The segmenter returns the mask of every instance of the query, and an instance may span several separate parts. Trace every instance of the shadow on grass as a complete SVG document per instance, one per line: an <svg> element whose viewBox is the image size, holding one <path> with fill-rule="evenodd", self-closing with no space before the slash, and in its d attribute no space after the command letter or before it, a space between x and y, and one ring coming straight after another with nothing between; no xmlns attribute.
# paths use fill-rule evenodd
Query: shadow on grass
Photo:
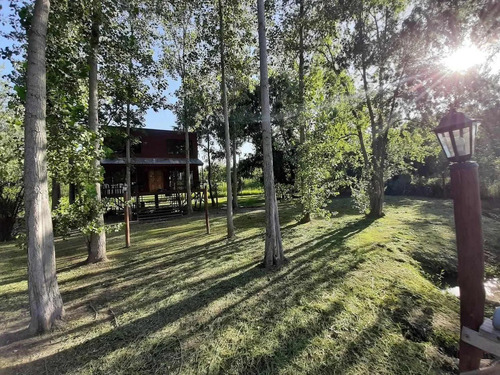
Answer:
<svg viewBox="0 0 500 375"><path fill-rule="evenodd" d="M232 242L215 241L211 244L196 246L170 254L166 259L161 254L150 257L155 251L144 254L145 258L111 269L100 271L87 277L96 278L91 284L62 295L65 302L80 300L74 307L84 305L90 301L97 304L114 303L118 313L137 310L154 306L160 302L168 304L147 315L138 318L76 346L26 364L5 369L9 373L36 373L40 367L59 374L67 373L85 367L92 361L103 357L122 348L132 346L182 319L192 319L199 314L204 322L180 332L177 336L184 341L207 330L209 326L219 319L225 319L227 325L238 321L239 312L259 307L266 316L279 316L282 310L286 311L287 304L295 305L313 289L326 288L336 280L340 280L362 263L365 254L361 252L344 254L343 243L349 238L369 226L374 220L363 219L288 249L287 253L291 263L281 271L269 273L257 267L261 257L247 244L259 238L259 234ZM189 281L201 270L221 264L221 254L226 252L233 256L243 253L248 255L247 262L241 266ZM231 302L216 314L204 314L208 306L217 301L224 301L231 294ZM156 290L161 292L136 300L129 300L140 290ZM167 298L174 293L184 291L189 296L169 304ZM340 256L347 256L347 261L342 262L334 269L329 269L328 262ZM334 304L328 314L333 315L342 309L341 304ZM53 335L33 341L33 347L45 340L54 339ZM296 346L296 352L302 350L308 344L306 339L301 345ZM284 233L295 230L295 223L284 228ZM301 286L290 291L289 284ZM64 338L69 332L63 332L57 334ZM83 277L79 276L70 282L80 281ZM71 281L63 281L62 286ZM283 302L274 304L274 300ZM104 280L99 278L106 275Z"/></svg>

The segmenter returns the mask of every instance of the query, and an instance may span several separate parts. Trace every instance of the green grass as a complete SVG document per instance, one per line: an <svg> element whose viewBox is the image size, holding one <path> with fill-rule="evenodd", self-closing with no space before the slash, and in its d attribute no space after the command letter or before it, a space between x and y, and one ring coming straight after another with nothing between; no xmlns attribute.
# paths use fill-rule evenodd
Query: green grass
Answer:
<svg viewBox="0 0 500 375"><path fill-rule="evenodd" d="M243 181L242 190L238 192L238 196L259 195L264 194L264 189L262 183L257 179L244 179ZM227 196L227 186L225 182L221 182L218 187L218 192L219 198ZM215 196L215 189L214 194Z"/></svg>
<svg viewBox="0 0 500 375"><path fill-rule="evenodd" d="M239 207L244 208L253 208L264 207L265 205L265 198L263 194L253 194L255 195L250 195L238 196L238 203ZM219 203L220 207L227 204L227 197L225 196L223 197L219 197ZM209 203L211 202L209 197Z"/></svg>
<svg viewBox="0 0 500 375"><path fill-rule="evenodd" d="M108 236L109 263L80 266L86 256L84 242L79 238L56 242L59 282L66 310L65 321L50 334L27 338L21 333L29 320L26 275L26 255L12 243L0 244L0 373L13 374L387 374L447 374L456 371L456 353L459 327L457 298L441 292L437 285L441 271L453 274L456 264L450 202L429 199L389 198L385 217L374 222L356 213L346 199L335 200L331 208L339 213L330 220L315 220L310 224L297 225L295 219L299 212L293 202L280 205L283 242L289 263L280 271L268 272L258 267L264 252L264 212L262 208L243 210L235 216L237 239L228 243L223 212L212 214L212 235L206 235L202 215L156 224L136 224L132 226L132 248L123 249L124 235L116 233ZM488 265L495 265L500 251L498 221L485 217L484 224Z"/></svg>

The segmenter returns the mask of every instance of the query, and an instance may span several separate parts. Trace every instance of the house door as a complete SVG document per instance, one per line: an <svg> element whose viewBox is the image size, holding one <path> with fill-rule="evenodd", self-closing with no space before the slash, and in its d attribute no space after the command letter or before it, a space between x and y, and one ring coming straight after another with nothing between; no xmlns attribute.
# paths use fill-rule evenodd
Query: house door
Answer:
<svg viewBox="0 0 500 375"><path fill-rule="evenodd" d="M148 173L149 191L152 192L164 189L164 177L163 170L150 170Z"/></svg>

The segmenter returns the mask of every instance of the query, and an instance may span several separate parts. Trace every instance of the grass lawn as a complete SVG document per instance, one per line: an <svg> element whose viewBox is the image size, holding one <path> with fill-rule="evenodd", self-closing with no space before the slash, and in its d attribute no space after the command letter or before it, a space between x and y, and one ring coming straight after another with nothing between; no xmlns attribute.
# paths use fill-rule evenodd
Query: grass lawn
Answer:
<svg viewBox="0 0 500 375"><path fill-rule="evenodd" d="M12 243L0 244L0 374L322 374L446 374L455 372L458 329L458 298L440 291L439 284L455 277L456 263L451 201L389 197L385 217L374 222L353 211L347 198L335 200L331 208L338 213L330 220L316 220L306 225L296 225L298 210L294 203L280 203L283 242L289 262L281 271L268 272L258 267L264 252L264 213L262 208L242 209L235 217L237 239L228 243L223 210L212 217L212 234L206 236L202 214L161 223L132 225L132 247L125 250L122 232L108 235L108 263L94 265L80 265L86 257L84 241L78 237L56 241L59 283L66 309L66 319L50 334L28 338L23 331L29 320L25 254ZM484 225L489 276L499 276L497 264L500 253L499 222L485 216ZM262 197L247 197L252 206L262 204Z"/></svg>

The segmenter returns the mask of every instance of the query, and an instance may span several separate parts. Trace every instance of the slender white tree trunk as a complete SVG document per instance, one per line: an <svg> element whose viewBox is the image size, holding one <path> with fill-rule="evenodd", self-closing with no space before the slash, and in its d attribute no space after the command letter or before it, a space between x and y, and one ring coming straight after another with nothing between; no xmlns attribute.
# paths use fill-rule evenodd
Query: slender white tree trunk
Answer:
<svg viewBox="0 0 500 375"><path fill-rule="evenodd" d="M233 181L232 179L233 185L233 208L236 212L239 208L238 203L238 179L237 174L238 176L237 157L237 152L236 133L233 128L233 140L232 144L233 144L232 150L233 164Z"/></svg>
<svg viewBox="0 0 500 375"><path fill-rule="evenodd" d="M299 30L299 95L300 117L300 138L299 140L301 145L305 143L306 138L305 131L304 115L305 105L305 90L304 55L304 25L303 27L304 19L304 0L299 0L299 23L300 21Z"/></svg>
<svg viewBox="0 0 500 375"><path fill-rule="evenodd" d="M186 161L185 167L186 173L186 179L185 177L187 204L187 215L191 215L193 211L192 202L191 196L192 196L191 188L190 167L190 158L189 135L189 128L187 124L187 116L185 115L184 123L185 137L185 145L186 155L185 153Z"/></svg>
<svg viewBox="0 0 500 375"><path fill-rule="evenodd" d="M231 170L231 144L229 126L227 95L225 72L224 31L224 25L221 0L219 0L219 11L220 27L219 31L220 39L221 69L222 106L223 106L224 125L225 133L225 145L226 167L227 198L227 226L228 238L232 239L235 235L233 220L232 197Z"/></svg>
<svg viewBox="0 0 500 375"><path fill-rule="evenodd" d="M35 333L50 331L55 320L61 318L63 314L63 304L57 283L56 266L51 215L49 201L47 164L46 119L46 59L45 54L47 29L50 5L50 0L36 0L31 27L29 31L28 54L28 63L26 77L25 138L24 183L25 214L27 229L28 263L28 286L31 318L30 323L30 331Z"/></svg>
<svg viewBox="0 0 500 375"><path fill-rule="evenodd" d="M131 114L130 103L127 103L126 136L127 136L126 141L126 183L127 187L126 198L128 202L131 198L132 191L131 184L131 123L130 125L131 119ZM130 95L129 98L130 101Z"/></svg>
<svg viewBox="0 0 500 375"><path fill-rule="evenodd" d="M275 190L273 166L272 145L272 135L270 119L269 84L268 80L267 57L267 48L265 18L264 0L258 0L258 24L260 59L260 74L261 96L261 103L263 143L264 169L264 178L266 205L266 235L264 264L266 268L281 267L285 259L282 244L278 207Z"/></svg>
<svg viewBox="0 0 500 375"><path fill-rule="evenodd" d="M304 39L304 20L305 16L304 11L304 0L299 0L299 20L300 24L299 29L299 95L300 127L300 144L303 148L306 140L305 107L305 84ZM301 222L306 223L311 221L311 217L310 212L303 207L302 210L302 215ZM302 196L306 195L306 181L301 177L299 182L300 190ZM304 150L302 148L299 158L304 159ZM302 159L300 164L305 163Z"/></svg>
<svg viewBox="0 0 500 375"><path fill-rule="evenodd" d="M89 81L89 129L96 134L95 148L96 152L100 150L100 144L98 116L98 64L97 60L99 43L100 21L100 0L93 0L93 16L90 43L89 68L90 68ZM107 260L106 251L106 235L104 229L104 221L103 214L101 213L97 217L98 225L103 229L98 233L91 234L87 262L94 263ZM99 203L101 200L101 186L100 182L95 183L96 199ZM94 167L96 172L100 171L100 161L98 156L94 161Z"/></svg>
<svg viewBox="0 0 500 375"><path fill-rule="evenodd" d="M208 130L207 132L207 150L208 170L208 177L207 175L209 190L210 197L211 199L212 207L215 207L215 203L213 191L212 186L212 164L211 159L210 138L210 134Z"/></svg>

